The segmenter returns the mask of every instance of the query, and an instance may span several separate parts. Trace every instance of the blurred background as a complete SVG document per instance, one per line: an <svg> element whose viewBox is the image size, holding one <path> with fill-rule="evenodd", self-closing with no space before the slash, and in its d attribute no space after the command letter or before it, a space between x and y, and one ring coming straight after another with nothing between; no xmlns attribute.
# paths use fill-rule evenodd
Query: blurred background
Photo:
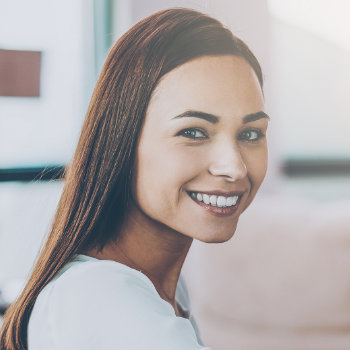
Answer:
<svg viewBox="0 0 350 350"><path fill-rule="evenodd" d="M350 114L350 23L348 19L350 4L347 0L36 0L0 0L0 312L13 300L26 279L50 225L63 184L59 178L64 167L71 159L94 85L109 48L128 28L144 17L160 9L177 6L194 8L218 18L249 45L261 63L265 78L266 111L271 117L269 136L270 150L269 170L265 183L252 208L243 215L235 237L228 244L209 247L196 242L186 264L185 270L203 337L206 343L216 349L282 349L348 349L350 338Z"/></svg>

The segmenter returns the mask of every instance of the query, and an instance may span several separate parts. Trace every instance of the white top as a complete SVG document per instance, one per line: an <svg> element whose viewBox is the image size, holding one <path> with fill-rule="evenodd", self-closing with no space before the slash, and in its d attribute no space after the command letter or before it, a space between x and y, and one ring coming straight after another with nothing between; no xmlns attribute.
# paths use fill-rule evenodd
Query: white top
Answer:
<svg viewBox="0 0 350 350"><path fill-rule="evenodd" d="M83 255L77 255L75 259L64 267L60 273L41 291L35 303L28 325L28 350L166 350L211 350L201 345L197 328L190 309L186 287L182 278L180 278L175 298L182 308L190 313L189 319L176 316L173 307L161 298L150 279L142 273L123 264L109 260L100 260Z"/></svg>

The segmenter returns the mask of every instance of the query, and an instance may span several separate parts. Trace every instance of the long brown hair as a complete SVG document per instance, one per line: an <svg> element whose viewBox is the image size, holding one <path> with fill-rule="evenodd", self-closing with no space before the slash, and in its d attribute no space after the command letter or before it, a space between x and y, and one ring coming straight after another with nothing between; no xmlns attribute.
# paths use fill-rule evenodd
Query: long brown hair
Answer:
<svg viewBox="0 0 350 350"><path fill-rule="evenodd" d="M111 48L95 88L87 113L74 157L65 175L65 184L52 225L51 231L34 267L31 275L22 293L6 312L0 336L0 350L27 350L27 326L31 312L37 297L42 290L55 276L59 270L77 254L82 253L93 247L103 248L106 243L115 238L127 210L130 195L132 171L134 163L137 142L151 94L161 77L176 67L194 58L209 55L235 55L244 58L254 70L262 87L263 81L260 65L248 47L217 20L194 10L179 8L174 8L158 12L139 22L133 27Z"/></svg>

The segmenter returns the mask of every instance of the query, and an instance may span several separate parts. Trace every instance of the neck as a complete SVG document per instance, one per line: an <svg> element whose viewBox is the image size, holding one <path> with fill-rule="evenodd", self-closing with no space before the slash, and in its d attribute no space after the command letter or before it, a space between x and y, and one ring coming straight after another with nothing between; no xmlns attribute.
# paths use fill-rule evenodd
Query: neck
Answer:
<svg viewBox="0 0 350 350"><path fill-rule="evenodd" d="M95 258L114 260L140 271L150 279L159 293L160 297L172 304L176 311L175 292L182 267L190 247L193 240L191 237L185 236L157 222L152 221L151 219L145 220L142 213L135 211L127 219L118 235L118 239L116 241L106 245L101 251L92 250L87 253Z"/></svg>

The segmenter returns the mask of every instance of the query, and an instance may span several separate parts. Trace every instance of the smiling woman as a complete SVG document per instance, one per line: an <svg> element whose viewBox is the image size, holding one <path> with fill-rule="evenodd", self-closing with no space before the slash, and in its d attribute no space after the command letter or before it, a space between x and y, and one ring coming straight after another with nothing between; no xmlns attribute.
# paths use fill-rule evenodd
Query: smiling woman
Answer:
<svg viewBox="0 0 350 350"><path fill-rule="evenodd" d="M21 295L6 313L0 339L0 349L75 349L104 349L187 350L204 349L190 306L185 283L181 275L181 269L194 238L204 242L226 242L234 234L239 217L252 201L266 173L267 160L266 131L269 117L264 113L261 68L248 47L215 19L189 9L168 9L155 14L136 24L111 49L94 92L75 155L66 175L66 182L49 237L34 267L32 275Z"/></svg>
<svg viewBox="0 0 350 350"><path fill-rule="evenodd" d="M180 232L185 236L207 242L222 242L231 238L235 230L239 216L252 200L266 173L267 151L265 135L267 126L267 115L262 112L264 105L261 88L255 72L243 58L229 55L197 58L176 68L162 78L150 100L139 141L135 173L136 182L134 195L138 210L133 212L133 220L139 220L142 228L147 217L164 224L173 231ZM160 228L164 238L164 228Z"/></svg>

